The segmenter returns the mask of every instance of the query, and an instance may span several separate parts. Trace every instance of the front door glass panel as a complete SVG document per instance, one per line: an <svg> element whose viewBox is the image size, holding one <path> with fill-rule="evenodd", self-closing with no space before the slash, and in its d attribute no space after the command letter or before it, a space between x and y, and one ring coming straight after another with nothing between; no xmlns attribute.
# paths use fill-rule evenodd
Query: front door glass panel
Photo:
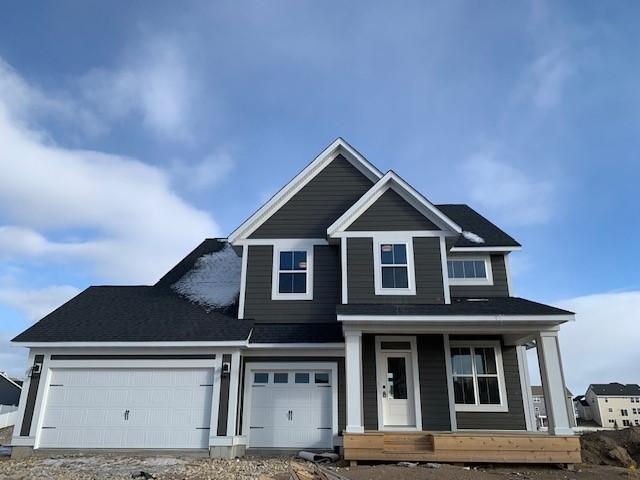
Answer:
<svg viewBox="0 0 640 480"><path fill-rule="evenodd" d="M406 366L405 357L387 357L387 385L388 391L387 393L390 399L398 399L403 400L407 399L407 387Z"/></svg>

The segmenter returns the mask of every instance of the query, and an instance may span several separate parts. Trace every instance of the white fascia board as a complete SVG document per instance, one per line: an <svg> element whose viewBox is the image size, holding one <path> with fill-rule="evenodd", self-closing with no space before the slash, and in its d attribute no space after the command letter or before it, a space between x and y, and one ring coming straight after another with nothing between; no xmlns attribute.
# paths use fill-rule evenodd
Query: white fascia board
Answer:
<svg viewBox="0 0 640 480"><path fill-rule="evenodd" d="M248 349L339 349L344 348L344 342L336 342L334 343L259 343L252 343L248 345Z"/></svg>
<svg viewBox="0 0 640 480"><path fill-rule="evenodd" d="M394 190L406 201L429 219L434 221L440 227L444 230L450 230L458 234L462 232L462 228L439 210L428 200L394 172L390 170L355 203L327 229L328 236L335 237L337 233L343 232L363 213L390 188Z"/></svg>
<svg viewBox="0 0 640 480"><path fill-rule="evenodd" d="M554 323L572 321L576 320L574 314L566 315L434 315L430 316L426 315L343 315L337 315L337 321L350 322L423 322L461 323L468 322L496 322L500 323L505 322L531 322Z"/></svg>
<svg viewBox="0 0 640 480"><path fill-rule="evenodd" d="M349 162L368 178L375 183L383 176L381 172L342 138L338 138L326 148L306 167L281 189L266 203L261 207L229 235L228 240L231 244L236 244L238 240L245 239L252 233L306 185L332 161L338 154L343 153Z"/></svg>
<svg viewBox="0 0 640 480"><path fill-rule="evenodd" d="M488 247L452 247L449 251L453 253L458 252L509 252L518 251L522 250L522 247L516 246L502 246Z"/></svg>
<svg viewBox="0 0 640 480"><path fill-rule="evenodd" d="M90 347L99 348L103 347L107 348L114 347L120 348L125 347L145 348L160 347L246 347L248 343L246 339L241 341L170 341L164 342L160 341L156 342L12 342L12 345L31 348L79 348Z"/></svg>

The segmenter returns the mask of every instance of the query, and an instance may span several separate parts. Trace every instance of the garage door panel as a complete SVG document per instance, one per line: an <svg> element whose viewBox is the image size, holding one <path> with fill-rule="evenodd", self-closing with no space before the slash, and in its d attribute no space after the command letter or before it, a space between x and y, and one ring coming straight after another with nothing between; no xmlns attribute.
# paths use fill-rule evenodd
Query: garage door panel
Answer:
<svg viewBox="0 0 640 480"><path fill-rule="evenodd" d="M206 448L208 444L209 429L211 410L213 372L211 368L141 369L99 369L54 369L43 421L43 428L40 433L39 446L51 448Z"/></svg>
<svg viewBox="0 0 640 480"><path fill-rule="evenodd" d="M311 372L307 377L308 383L296 382L296 371L279 370L260 373L268 373L268 378L262 375L260 383L251 385L251 400L249 416L249 446L256 448L330 448L333 443L333 387L314 383L314 376ZM275 383L274 372L287 374L288 383ZM282 374L277 377L282 380Z"/></svg>

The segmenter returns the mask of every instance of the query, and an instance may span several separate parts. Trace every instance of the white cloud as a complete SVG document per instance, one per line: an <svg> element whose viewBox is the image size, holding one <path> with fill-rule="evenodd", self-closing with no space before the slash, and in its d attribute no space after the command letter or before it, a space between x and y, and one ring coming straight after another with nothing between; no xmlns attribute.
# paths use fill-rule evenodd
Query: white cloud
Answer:
<svg viewBox="0 0 640 480"><path fill-rule="evenodd" d="M60 285L56 286L50 286L38 289L24 289L13 286L0 286L0 303L14 308L24 313L27 318L32 321L38 320L51 312L62 304L72 298L80 292L78 288L68 285Z"/></svg>
<svg viewBox="0 0 640 480"><path fill-rule="evenodd" d="M553 199L555 191L555 185L552 180L537 178L506 162L497 159L495 153L477 153L462 164L462 170L465 188L471 202L479 207L487 210L499 220L512 225L528 225L546 223L550 218L553 211Z"/></svg>
<svg viewBox="0 0 640 480"><path fill-rule="evenodd" d="M229 175L235 165L233 158L228 153L218 152L206 156L201 162L191 163L180 161L174 161L171 167L171 176L175 184L196 191L202 191L216 186Z"/></svg>
<svg viewBox="0 0 640 480"><path fill-rule="evenodd" d="M632 383L640 383L640 348L638 348L638 334L640 322L640 291L596 294L563 300L555 304L559 307L576 312L576 322L563 325L560 335L560 342L567 385L575 395L584 393L589 383L607 383L611 382ZM539 371L532 371L532 382L539 383Z"/></svg>
<svg viewBox="0 0 640 480"><path fill-rule="evenodd" d="M187 63L184 52L173 39L155 39L139 48L135 48L121 66L113 70L95 69L86 74L81 81L84 98L103 115L113 120L119 119L133 114L141 117L144 125L155 133L176 140L191 140L190 117L197 87L194 77Z"/></svg>
<svg viewBox="0 0 640 480"><path fill-rule="evenodd" d="M549 110L559 105L563 98L567 84L577 69L574 59L569 48L556 48L535 59L529 67L521 84L516 90L516 95L529 99L539 110Z"/></svg>
<svg viewBox="0 0 640 480"><path fill-rule="evenodd" d="M81 260L105 279L123 282L152 282L174 262L205 237L219 234L218 227L208 214L189 205L172 190L169 176L165 171L131 158L94 151L62 148L53 144L47 136L19 119L15 112L30 103L38 109L38 102L47 95L30 86L12 72L10 81L3 81L7 70L0 70L0 84L8 88L0 89L0 172L0 213L8 223L0 232L0 257L39 256L45 261ZM69 230L84 232L84 239L66 242L50 240ZM20 102L16 101L18 95L24 96Z"/></svg>

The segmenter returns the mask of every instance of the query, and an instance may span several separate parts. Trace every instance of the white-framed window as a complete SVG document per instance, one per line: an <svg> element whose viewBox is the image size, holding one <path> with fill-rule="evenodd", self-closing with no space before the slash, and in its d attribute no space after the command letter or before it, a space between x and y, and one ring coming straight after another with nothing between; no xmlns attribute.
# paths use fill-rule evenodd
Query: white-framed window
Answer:
<svg viewBox="0 0 640 480"><path fill-rule="evenodd" d="M447 265L449 284L454 286L459 285L493 285L493 279L490 255L469 256L456 255L454 256L449 256L447 260Z"/></svg>
<svg viewBox="0 0 640 480"><path fill-rule="evenodd" d="M313 245L303 241L285 241L273 246L272 296L272 300L313 300Z"/></svg>
<svg viewBox="0 0 640 480"><path fill-rule="evenodd" d="M373 239L374 259L374 282L376 295L416 295L413 244L412 237L380 236Z"/></svg>
<svg viewBox="0 0 640 480"><path fill-rule="evenodd" d="M450 342L449 351L453 381L453 394L456 411L468 411L501 412L508 411L508 407L500 343L495 341L487 342Z"/></svg>
<svg viewBox="0 0 640 480"><path fill-rule="evenodd" d="M628 427L632 426L630 421L625 419L625 420L621 421L623 422L623 426Z"/></svg>
<svg viewBox="0 0 640 480"><path fill-rule="evenodd" d="M628 410L626 409L621 409L621 416L628 416Z"/></svg>

